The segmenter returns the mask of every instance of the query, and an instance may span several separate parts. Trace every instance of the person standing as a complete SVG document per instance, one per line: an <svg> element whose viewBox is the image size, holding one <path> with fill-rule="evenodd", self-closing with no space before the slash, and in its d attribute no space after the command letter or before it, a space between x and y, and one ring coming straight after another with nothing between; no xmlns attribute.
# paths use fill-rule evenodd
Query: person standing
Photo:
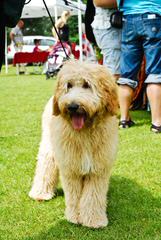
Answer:
<svg viewBox="0 0 161 240"><path fill-rule="evenodd" d="M24 22L21 20L19 20L16 26L13 28L12 29L10 33L10 38L12 43L13 41L14 47L16 52L21 52L23 48L23 34L22 30L24 26Z"/></svg>
<svg viewBox="0 0 161 240"><path fill-rule="evenodd" d="M134 90L138 85L138 81L137 77L141 64L144 54L146 61L146 73L147 77L145 81L147 92L148 99L150 104L151 112L151 131L157 133L161 133L161 4L160 0L138 0L132 1L124 0L123 7L122 6L123 14L122 44L121 51L121 76L118 81L119 87L119 97L121 117L119 125L120 125L120 128L126 128L130 127L134 125L134 123L131 119L130 115L129 110L133 96ZM120 0L117 0L119 5Z"/></svg>
<svg viewBox="0 0 161 240"><path fill-rule="evenodd" d="M68 11L63 11L62 15L61 16L55 24L55 26L62 42L70 43L69 42L69 27L67 22L70 16L70 12ZM59 40L59 39L57 35L54 27L52 28L52 32L54 36L54 38L55 36L58 42Z"/></svg>
<svg viewBox="0 0 161 240"><path fill-rule="evenodd" d="M111 26L110 19L111 14L117 9L117 2L114 0L93 0L93 2L95 6L95 13L94 20L92 23L93 32L98 46L100 48L103 55L103 65L107 66L111 71L114 75L116 79L118 79L120 75L120 63L121 43L121 29L118 29Z"/></svg>
<svg viewBox="0 0 161 240"><path fill-rule="evenodd" d="M22 52L24 43L23 40L23 34L22 30L24 27L24 22L20 19L15 27L11 29L10 35L11 43L13 42L16 54L18 52ZM22 74L26 73L26 67L25 69L26 64L18 64L19 69L19 73ZM20 68L21 66L21 70Z"/></svg>
<svg viewBox="0 0 161 240"><path fill-rule="evenodd" d="M0 52L0 72L4 60L5 44L5 27L13 27L16 25L17 21L20 17L25 3L25 0L1 0L0 3L1 14L0 15Z"/></svg>

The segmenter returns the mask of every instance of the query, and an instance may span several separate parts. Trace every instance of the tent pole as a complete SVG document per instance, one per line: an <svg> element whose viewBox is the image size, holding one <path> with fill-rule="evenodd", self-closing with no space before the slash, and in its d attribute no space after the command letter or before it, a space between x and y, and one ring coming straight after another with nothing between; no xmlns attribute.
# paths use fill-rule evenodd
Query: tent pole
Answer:
<svg viewBox="0 0 161 240"><path fill-rule="evenodd" d="M55 0L54 10L55 20L55 24L57 22L58 18L57 5L57 0Z"/></svg>
<svg viewBox="0 0 161 240"><path fill-rule="evenodd" d="M81 7L81 2L82 1L78 0L78 21L79 35L79 42L80 56L80 61L83 61L82 44L82 20L81 9L80 11Z"/></svg>
<svg viewBox="0 0 161 240"><path fill-rule="evenodd" d="M8 64L7 51L7 27L5 27L5 73L8 74Z"/></svg>

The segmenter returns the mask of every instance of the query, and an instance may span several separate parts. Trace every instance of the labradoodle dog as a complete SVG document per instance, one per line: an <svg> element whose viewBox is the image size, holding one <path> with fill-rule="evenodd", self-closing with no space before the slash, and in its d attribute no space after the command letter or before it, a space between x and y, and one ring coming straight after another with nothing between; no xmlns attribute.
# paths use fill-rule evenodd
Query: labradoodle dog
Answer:
<svg viewBox="0 0 161 240"><path fill-rule="evenodd" d="M95 228L104 227L109 223L106 214L106 197L108 189L110 175L112 166L116 157L118 134L118 124L116 116L118 108L117 86L112 76L104 67L97 64L85 63L81 63L78 61L68 61L61 69L57 77L58 82L56 89L55 96L50 99L45 108L42 119L42 138L39 150L36 172L32 188L29 194L31 198L39 200L48 200L52 198L58 181L58 176L60 175L65 196L66 209L65 213L67 220L73 223Z"/></svg>

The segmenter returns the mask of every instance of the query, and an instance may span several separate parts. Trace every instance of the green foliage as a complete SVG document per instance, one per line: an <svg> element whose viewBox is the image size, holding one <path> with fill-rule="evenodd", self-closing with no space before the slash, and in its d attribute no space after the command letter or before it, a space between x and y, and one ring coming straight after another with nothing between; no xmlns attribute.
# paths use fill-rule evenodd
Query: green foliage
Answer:
<svg viewBox="0 0 161 240"><path fill-rule="evenodd" d="M1 114L0 123L0 207L0 239L3 240L101 240L160 240L161 218L160 156L160 150L161 136L150 132L150 114L145 111L136 111L132 112L132 116L137 125L129 129L123 129L119 130L119 149L115 166L113 170L108 197L108 205L107 212L109 219L109 226L103 229L95 230L80 226L68 223L64 216L64 208L65 208L63 191L60 184L58 190L57 197L47 202L36 202L30 199L28 195L33 179L35 169L37 152L41 135L41 115L47 101L53 93L53 89L55 85L55 79L45 80L45 76L41 75L15 75L15 68L9 67L9 75L5 75L3 70L0 76L0 110Z"/></svg>
<svg viewBox="0 0 161 240"><path fill-rule="evenodd" d="M48 36L52 36L52 25L51 20L47 17L43 17L41 18L26 19L24 20L25 24L24 31L23 30L24 34L25 35L39 35Z"/></svg>
<svg viewBox="0 0 161 240"><path fill-rule="evenodd" d="M78 42L79 37L78 36L78 16L71 16L68 21L68 23L70 31L70 40L72 40L73 38L74 42Z"/></svg>
<svg viewBox="0 0 161 240"><path fill-rule="evenodd" d="M99 47L96 46L95 49L96 53L96 57L98 61L99 61L103 59L103 56Z"/></svg>

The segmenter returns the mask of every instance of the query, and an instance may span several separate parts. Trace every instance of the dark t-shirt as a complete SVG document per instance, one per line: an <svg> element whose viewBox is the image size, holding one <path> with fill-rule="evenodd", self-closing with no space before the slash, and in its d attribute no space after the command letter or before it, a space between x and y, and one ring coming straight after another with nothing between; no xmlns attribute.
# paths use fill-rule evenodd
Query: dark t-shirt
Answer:
<svg viewBox="0 0 161 240"><path fill-rule="evenodd" d="M69 28L67 24L66 23L63 27L58 29L58 32L60 37L63 42L68 42L69 40Z"/></svg>

